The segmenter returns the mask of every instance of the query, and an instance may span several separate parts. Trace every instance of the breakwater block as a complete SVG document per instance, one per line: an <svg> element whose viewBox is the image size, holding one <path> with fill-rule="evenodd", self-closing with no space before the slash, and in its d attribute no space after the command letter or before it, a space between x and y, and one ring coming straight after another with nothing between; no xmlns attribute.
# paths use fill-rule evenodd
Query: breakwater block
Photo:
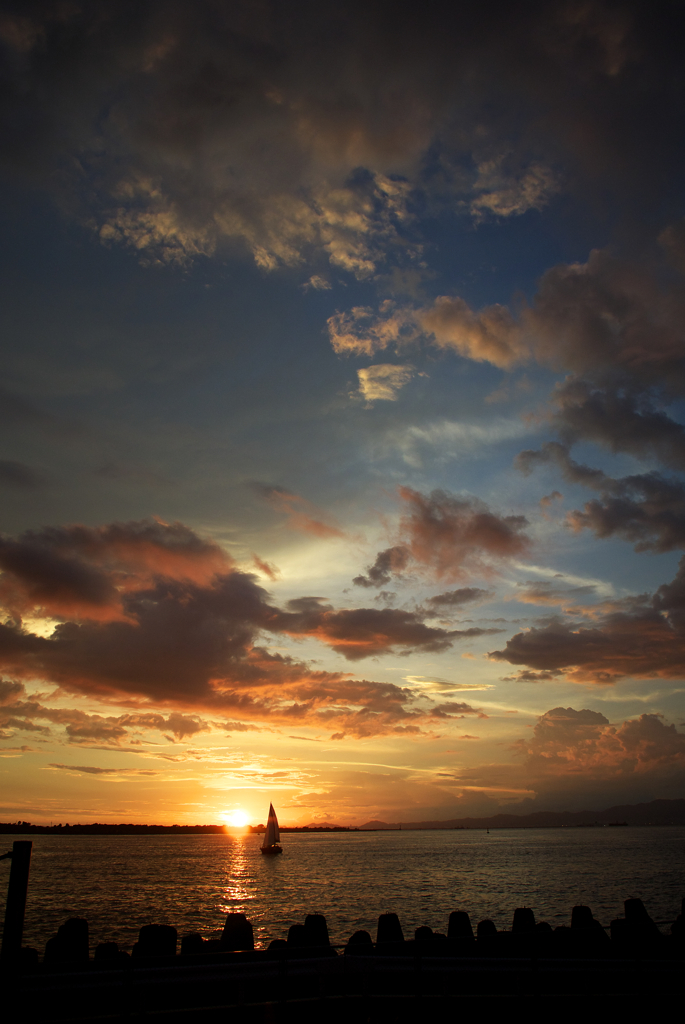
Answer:
<svg viewBox="0 0 685 1024"><path fill-rule="evenodd" d="M305 958L327 956L336 956L336 952L330 945L326 921L324 915L306 915L305 924L295 924L290 927L287 940L287 951L289 955L300 956Z"/></svg>
<svg viewBox="0 0 685 1024"><path fill-rule="evenodd" d="M181 942L181 955L196 955L204 952L204 938L198 933L192 933L182 937Z"/></svg>
<svg viewBox="0 0 685 1024"><path fill-rule="evenodd" d="M397 914L393 913L384 913L379 916L377 926L377 935L376 940L377 944L396 944L404 942L404 937L401 925Z"/></svg>
<svg viewBox="0 0 685 1024"><path fill-rule="evenodd" d="M98 969L114 969L118 967L122 967L130 958L128 953L119 949L117 942L113 941L109 941L100 944L95 948L94 959L95 964Z"/></svg>
<svg viewBox="0 0 685 1024"><path fill-rule="evenodd" d="M455 911L450 914L448 925L448 929L447 936L449 940L474 940L473 931L468 913L464 911Z"/></svg>
<svg viewBox="0 0 685 1024"><path fill-rule="evenodd" d="M625 918L613 920L610 925L612 943L624 952L639 952L643 950L655 948L663 938L658 928L647 912L646 908L640 899L629 899L624 902Z"/></svg>
<svg viewBox="0 0 685 1024"><path fill-rule="evenodd" d="M369 956L374 954L374 948L370 933L365 930L358 930L350 937L344 951L346 956Z"/></svg>
<svg viewBox="0 0 685 1024"><path fill-rule="evenodd" d="M220 942L220 948L225 951L237 951L254 950L254 940L252 924L243 913L232 913L227 916Z"/></svg>
<svg viewBox="0 0 685 1024"><path fill-rule="evenodd" d="M533 911L529 908L515 908L512 927L512 932L516 934L524 934L533 932L535 928L535 917Z"/></svg>
<svg viewBox="0 0 685 1024"><path fill-rule="evenodd" d="M324 915L318 914L311 914L306 916L304 926L309 946L315 946L328 947L330 943L326 919Z"/></svg>
<svg viewBox="0 0 685 1024"><path fill-rule="evenodd" d="M151 924L142 927L139 932L138 942L133 946L132 957L149 956L153 957L164 956L175 956L177 944L177 931L173 926Z"/></svg>
<svg viewBox="0 0 685 1024"><path fill-rule="evenodd" d="M71 918L59 927L57 934L48 940L45 948L44 963L49 966L67 965L72 968L77 969L88 965L89 957L89 941L88 920L80 918Z"/></svg>

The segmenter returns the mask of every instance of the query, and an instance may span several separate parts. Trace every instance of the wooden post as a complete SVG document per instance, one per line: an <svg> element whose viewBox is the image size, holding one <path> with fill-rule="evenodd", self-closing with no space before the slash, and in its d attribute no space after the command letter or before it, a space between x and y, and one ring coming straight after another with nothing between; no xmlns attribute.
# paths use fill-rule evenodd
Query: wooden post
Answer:
<svg viewBox="0 0 685 1024"><path fill-rule="evenodd" d="M32 845L32 841L14 841L11 855L11 865L0 959L5 963L17 956L21 951Z"/></svg>

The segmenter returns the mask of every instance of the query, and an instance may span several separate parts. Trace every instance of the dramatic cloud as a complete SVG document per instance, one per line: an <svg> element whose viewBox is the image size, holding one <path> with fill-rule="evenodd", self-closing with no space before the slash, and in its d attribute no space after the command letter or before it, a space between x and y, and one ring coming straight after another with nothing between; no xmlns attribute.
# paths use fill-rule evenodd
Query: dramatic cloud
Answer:
<svg viewBox="0 0 685 1024"><path fill-rule="evenodd" d="M435 345L442 349L452 349L462 356L480 362L488 362L506 369L530 356L520 327L508 309L500 305L490 306L477 313L471 310L463 299L442 296L437 298L431 307L416 311L414 315L423 332L433 339Z"/></svg>
<svg viewBox="0 0 685 1024"><path fill-rule="evenodd" d="M641 390L637 381L627 390L621 382L598 387L578 378L569 378L555 389L552 399L551 423L567 445L589 440L616 453L624 452L642 459L654 458L673 469L680 470L685 469L685 428L656 407L654 396L649 391ZM676 376L668 369L663 379L663 386L676 388Z"/></svg>
<svg viewBox="0 0 685 1024"><path fill-rule="evenodd" d="M368 568L366 575L359 575L352 580L355 585L367 588L383 586L391 581L394 575L399 575L406 569L411 557L410 552L406 547L398 545L379 552L373 565Z"/></svg>
<svg viewBox="0 0 685 1024"><path fill-rule="evenodd" d="M367 574L356 577L353 582L362 587L383 586L410 567L427 571L436 579L456 580L477 572L491 574L496 563L526 551L530 542L522 529L528 524L524 516L500 516L492 512L484 502L474 497L460 498L437 489L428 496L407 487L400 487L397 492L404 504L398 530L400 543L379 553L374 564L367 569Z"/></svg>
<svg viewBox="0 0 685 1024"><path fill-rule="evenodd" d="M218 545L200 538L180 522L171 525L154 521L118 523L98 528L79 526L56 527L27 532L15 539L0 537L0 603L17 622L25 612L40 615L97 619L119 619L126 617L123 602L125 593L143 589L158 577L202 583L211 579L217 572L229 569L231 560Z"/></svg>
<svg viewBox="0 0 685 1024"><path fill-rule="evenodd" d="M593 251L585 264L560 264L544 273L531 303L522 303L517 315L499 304L475 311L460 297L441 296L423 307L398 307L390 301L383 302L377 314L361 306L329 319L330 342L338 353L370 356L381 350L394 349L398 354L417 339L466 358L508 369L519 363L534 362L571 374L553 390L548 420L567 446L583 440L644 459L653 458L675 470L685 469L685 427L667 414L664 407L685 393L685 304L683 283L657 263L631 264L603 250Z"/></svg>
<svg viewBox="0 0 685 1024"><path fill-rule="evenodd" d="M360 394L370 403L377 400L394 401L398 399L400 390L410 381L415 369L410 365L378 364L357 370Z"/></svg>
<svg viewBox="0 0 685 1024"><path fill-rule="evenodd" d="M439 296L430 306L419 308L397 307L389 299L382 303L377 315L368 307L355 307L348 313L337 313L327 321L332 348L339 354L371 356L380 351L392 347L399 352L410 343L421 337L428 339L440 349L456 351L460 355L479 362L489 362L504 369L531 356L521 329L508 309L497 304L475 313L460 297Z"/></svg>
<svg viewBox="0 0 685 1024"><path fill-rule="evenodd" d="M139 745L140 736L150 731L162 732L167 740L181 741L211 728L208 722L198 717L174 712L166 716L156 712L131 712L114 716L89 714L78 709L49 708L27 694L23 683L0 680L0 694L3 698L0 713L0 727L39 732L49 735L53 732L50 727L36 724L41 721L65 728L64 736L70 743L84 746L113 747Z"/></svg>
<svg viewBox="0 0 685 1024"><path fill-rule="evenodd" d="M537 775L551 776L581 773L586 777L598 776L603 779L613 776L630 776L648 773L671 773L675 770L685 768L685 735L677 731L674 725L665 725L659 715L643 714L637 719L626 721L619 726L611 725L604 715L592 711L558 707L547 712L539 718L530 741L522 745L526 755L528 771Z"/></svg>
<svg viewBox="0 0 685 1024"><path fill-rule="evenodd" d="M350 661L393 652L444 651L454 642L493 632L474 628L460 631L425 626L422 613L385 608L335 609L318 598L299 598L282 610L272 605L254 577L233 567L221 550L182 525L142 522L96 528L72 527L27 533L15 541L4 539L1 549L0 595L14 617L0 626L0 665L15 676L44 679L69 690L109 699L125 696L209 712L241 720L300 720L354 732L356 715L365 734L396 727L417 729L427 713L406 709L412 691L374 682L359 683L340 673L318 672L290 658L269 653L257 644L264 633L316 638ZM176 714L108 717L51 712L47 720L63 723L72 742L118 744L132 726L159 729L180 738L208 728L204 719ZM53 619L54 630L47 636L22 627L19 611ZM16 706L18 683L6 683L0 696ZM25 717L32 720L31 707L25 706Z"/></svg>
<svg viewBox="0 0 685 1024"><path fill-rule="evenodd" d="M422 8L349 0L318 6L295 0L285 8L278 4L161 3L143 0L134 8L116 0L96 6L48 2L4 11L0 35L7 56L4 85L4 160L10 168L74 195L85 177L90 201L82 215L106 243L124 243L148 260L182 260L237 242L265 269L313 257L361 277L372 274L389 249L402 247L409 260L415 248L405 238L412 191L470 212L475 219L511 217L542 208L564 183L553 167L563 158L574 178L611 183L614 191L661 196L665 167L674 166L683 99L671 85L670 67L678 61L679 12L638 3L620 7L598 0L580 6L561 1L484 5L474 2Z"/></svg>
<svg viewBox="0 0 685 1024"><path fill-rule="evenodd" d="M619 537L633 543L636 551L664 552L685 546L685 486L679 480L666 478L658 472L632 475L617 480L598 470L573 461L566 447L556 442L548 442L539 451L527 450L517 455L516 464L525 474L530 473L535 465L553 464L560 469L565 479L599 491L602 497L585 503L583 510L572 510L566 517L567 524L576 532L589 528L598 538Z"/></svg>
<svg viewBox="0 0 685 1024"><path fill-rule="evenodd" d="M654 595L626 599L598 609L593 624L561 620L517 634L508 641L504 650L491 652L491 658L517 665L524 665L536 672L556 672L560 670L572 681L611 684L624 677L682 679L685 671L685 565L683 561L673 582L661 586Z"/></svg>
<svg viewBox="0 0 685 1024"><path fill-rule="evenodd" d="M524 516L500 516L490 511L486 504L476 498L459 498L437 489L427 496L407 487L400 487L399 492L407 510L401 516L400 529L414 562L431 569L437 578L455 579L474 571L488 571L491 562L519 555L526 551L529 541L523 530L528 523Z"/></svg>

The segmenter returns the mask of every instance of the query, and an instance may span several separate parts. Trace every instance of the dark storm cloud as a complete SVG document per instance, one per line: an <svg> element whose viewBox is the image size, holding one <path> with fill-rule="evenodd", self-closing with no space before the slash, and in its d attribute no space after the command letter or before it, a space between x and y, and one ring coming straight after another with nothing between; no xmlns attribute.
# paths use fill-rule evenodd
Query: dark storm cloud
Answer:
<svg viewBox="0 0 685 1024"><path fill-rule="evenodd" d="M91 220L105 242L124 242L149 258L181 259L212 250L223 240L240 240L263 267L295 262L315 250L337 267L361 276L372 273L387 249L403 245L409 189L425 191L431 199L458 203L475 218L512 216L544 206L561 187L594 186L662 205L679 160L683 100L672 79L679 62L680 10L676 4L586 2L416 4L348 1L328 4L205 0L191 5L165 0L65 4L56 1L30 5L4 3L0 25L4 47L3 118L5 162L13 169L50 183L64 194L87 193Z"/></svg>
<svg viewBox="0 0 685 1024"><path fill-rule="evenodd" d="M564 672L570 680L610 685L623 677L681 679L685 673L685 563L681 560L680 567L673 581L660 587L655 594L626 599L598 608L593 622L589 624L570 620L556 620L545 626L532 628L511 638L503 650L491 652L489 656L496 660L524 666L536 672Z"/></svg>

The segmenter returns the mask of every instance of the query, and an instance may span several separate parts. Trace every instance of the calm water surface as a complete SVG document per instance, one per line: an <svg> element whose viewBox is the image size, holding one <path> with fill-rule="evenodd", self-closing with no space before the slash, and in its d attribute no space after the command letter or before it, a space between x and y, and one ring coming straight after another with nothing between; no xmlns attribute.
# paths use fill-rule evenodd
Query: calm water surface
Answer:
<svg viewBox="0 0 685 1024"><path fill-rule="evenodd" d="M501 928L510 927L515 907L532 906L538 920L547 920L553 925L570 923L570 909L577 903L588 904L603 925L623 912L623 899L640 896L656 921L673 921L685 892L685 827L619 828L409 832L293 834L283 836L284 856L270 859L259 854L260 837L251 835L114 837L34 835L24 943L41 949L62 922L75 915L89 920L92 949L100 941L113 940L130 950L142 924L171 923L182 934L197 930L209 939L220 933L226 913L242 911L252 920L258 946L287 935L288 927L314 912L326 914L332 943L342 943L359 927L374 935L378 914L388 911L398 912L406 937L412 937L414 928L424 924L444 933L451 910L467 909L473 922L489 917ZM0 887L6 884L9 862L0 863ZM0 842L8 850L14 837L3 836Z"/></svg>

